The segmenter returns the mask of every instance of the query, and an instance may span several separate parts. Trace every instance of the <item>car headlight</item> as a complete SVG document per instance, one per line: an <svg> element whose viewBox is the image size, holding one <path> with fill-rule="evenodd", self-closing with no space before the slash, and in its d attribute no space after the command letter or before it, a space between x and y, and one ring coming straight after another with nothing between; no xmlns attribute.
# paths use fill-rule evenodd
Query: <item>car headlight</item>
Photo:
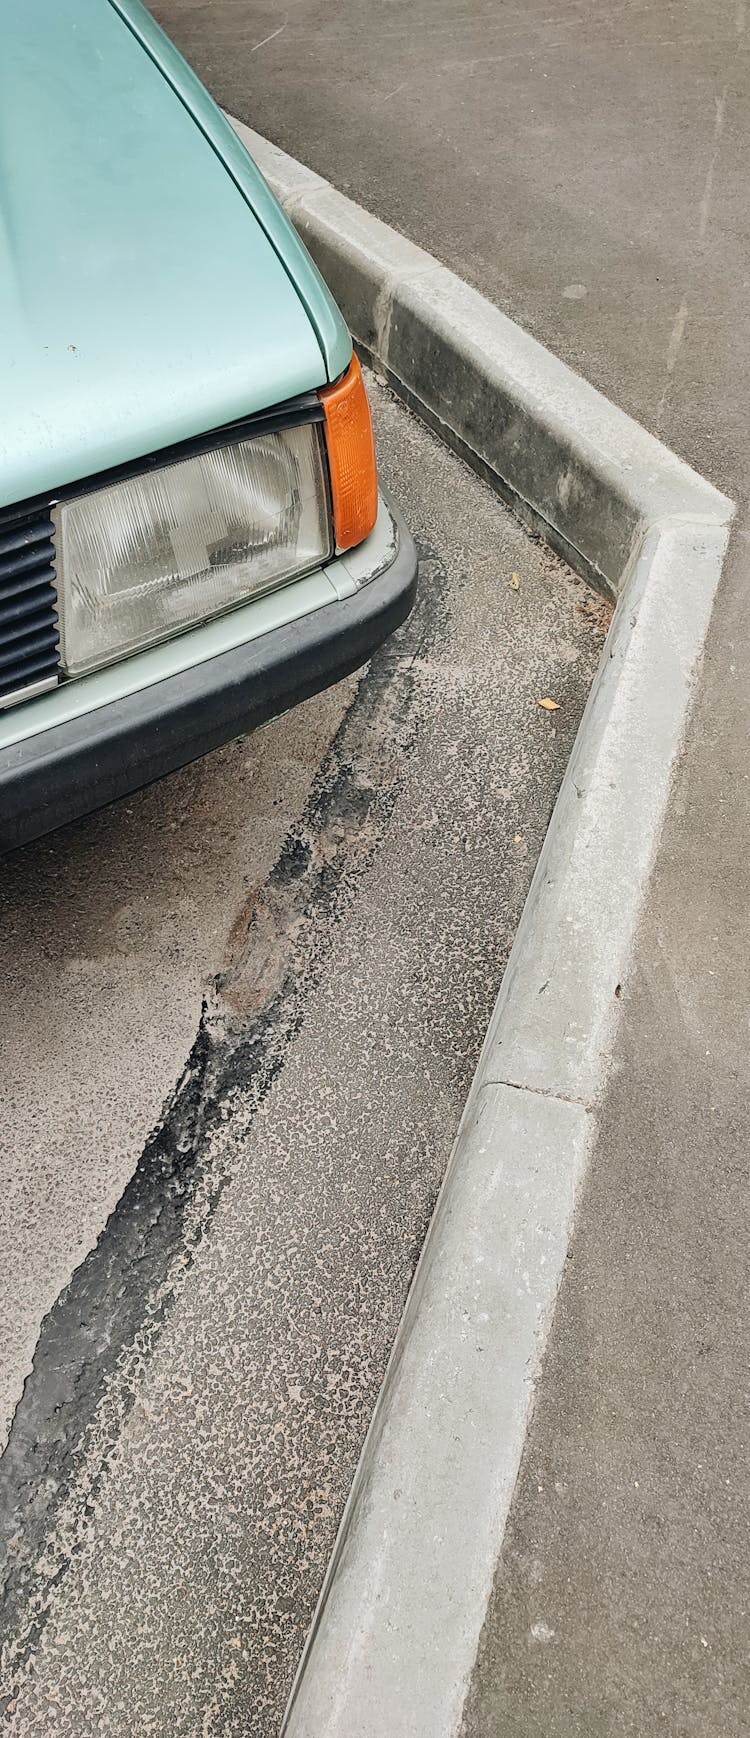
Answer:
<svg viewBox="0 0 750 1738"><path fill-rule="evenodd" d="M319 424L311 423L227 444L61 501L54 508L58 602L62 664L68 676L77 676L169 637L309 571L333 555L327 481Z"/></svg>

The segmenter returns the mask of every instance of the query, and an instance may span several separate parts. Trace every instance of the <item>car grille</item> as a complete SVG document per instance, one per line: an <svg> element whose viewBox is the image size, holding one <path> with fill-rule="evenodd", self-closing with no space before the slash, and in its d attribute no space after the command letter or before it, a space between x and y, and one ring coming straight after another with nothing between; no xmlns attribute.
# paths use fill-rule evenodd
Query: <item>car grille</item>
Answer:
<svg viewBox="0 0 750 1738"><path fill-rule="evenodd" d="M54 561L53 526L49 511L49 502L0 510L0 710L56 684L59 676L58 649L59 641Z"/></svg>

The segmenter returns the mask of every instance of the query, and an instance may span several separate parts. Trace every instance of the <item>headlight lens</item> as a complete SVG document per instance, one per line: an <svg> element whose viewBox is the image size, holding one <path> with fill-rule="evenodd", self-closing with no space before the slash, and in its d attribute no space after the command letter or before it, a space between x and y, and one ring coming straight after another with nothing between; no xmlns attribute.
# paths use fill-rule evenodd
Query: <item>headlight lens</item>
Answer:
<svg viewBox="0 0 750 1738"><path fill-rule="evenodd" d="M59 503L54 512L62 664L68 675L77 676L179 632L310 570L332 555L326 479L318 424L308 424L215 449Z"/></svg>

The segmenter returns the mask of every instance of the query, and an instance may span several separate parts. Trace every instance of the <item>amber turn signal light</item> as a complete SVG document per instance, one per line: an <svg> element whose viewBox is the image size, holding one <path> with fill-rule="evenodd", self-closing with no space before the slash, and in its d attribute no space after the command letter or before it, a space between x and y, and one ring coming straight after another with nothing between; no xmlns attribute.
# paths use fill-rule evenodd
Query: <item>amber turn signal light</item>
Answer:
<svg viewBox="0 0 750 1738"><path fill-rule="evenodd" d="M363 541L374 527L378 510L377 466L370 408L360 363L355 353L345 376L335 385L321 390L319 394L325 413L326 438L332 493L335 538L338 550L346 550Z"/></svg>

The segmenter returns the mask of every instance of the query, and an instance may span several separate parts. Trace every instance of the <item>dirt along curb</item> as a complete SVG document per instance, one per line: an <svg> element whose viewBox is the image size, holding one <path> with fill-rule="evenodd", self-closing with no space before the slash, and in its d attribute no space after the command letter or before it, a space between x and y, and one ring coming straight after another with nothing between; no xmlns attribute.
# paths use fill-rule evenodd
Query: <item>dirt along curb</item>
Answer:
<svg viewBox="0 0 750 1738"><path fill-rule="evenodd" d="M363 352L406 400L578 569L617 599L615 615L531 887L434 1216L357 1472L287 1711L285 1738L416 1738L456 1738L497 1562L582 1178L596 1133L596 1109L609 1068L621 995L723 564L734 505L453 273L239 122L232 122L327 278Z"/></svg>

